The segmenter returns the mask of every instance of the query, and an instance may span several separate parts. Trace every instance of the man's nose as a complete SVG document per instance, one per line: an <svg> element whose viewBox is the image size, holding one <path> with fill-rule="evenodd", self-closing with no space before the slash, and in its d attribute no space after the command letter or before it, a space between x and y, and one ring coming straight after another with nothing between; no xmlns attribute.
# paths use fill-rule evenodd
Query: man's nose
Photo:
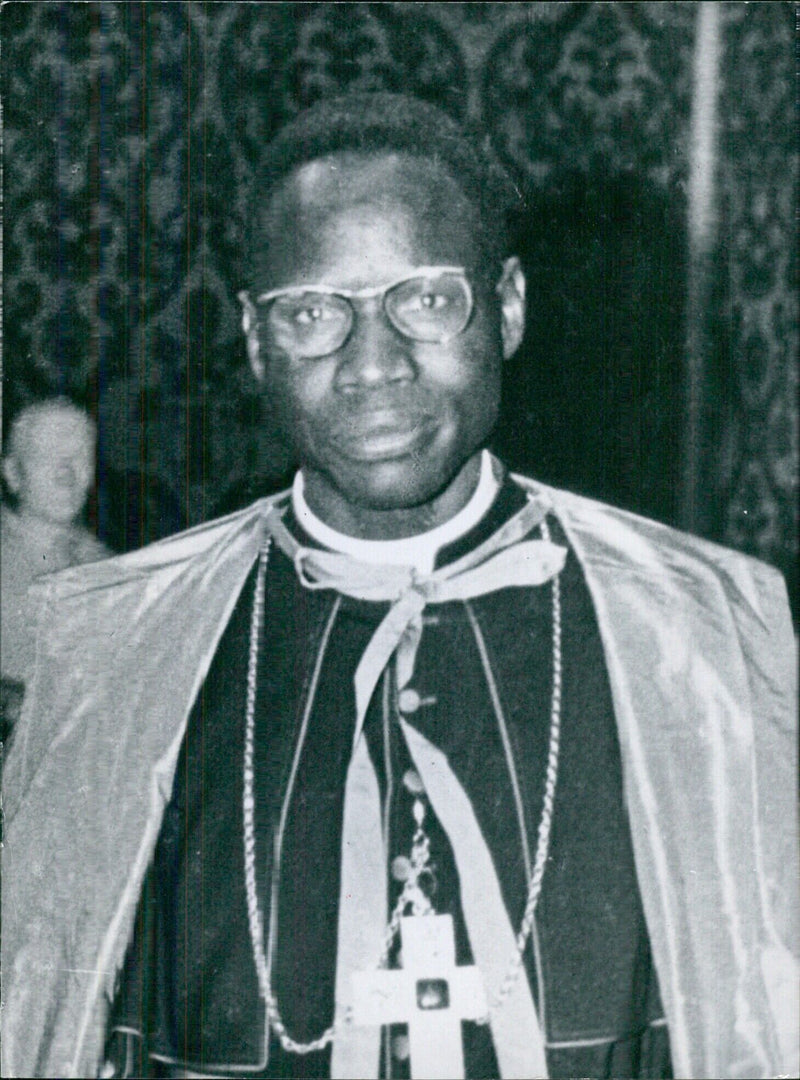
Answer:
<svg viewBox="0 0 800 1080"><path fill-rule="evenodd" d="M341 360L337 373L337 387L341 389L373 387L392 382L411 381L416 377L417 370L413 355L411 342L395 329L382 310L368 312L360 311L355 314L352 328L347 340L340 350Z"/></svg>
<svg viewBox="0 0 800 1080"><path fill-rule="evenodd" d="M73 461L69 459L62 459L56 463L55 472L56 481L60 484L68 484L73 486L77 486L79 479L79 466Z"/></svg>

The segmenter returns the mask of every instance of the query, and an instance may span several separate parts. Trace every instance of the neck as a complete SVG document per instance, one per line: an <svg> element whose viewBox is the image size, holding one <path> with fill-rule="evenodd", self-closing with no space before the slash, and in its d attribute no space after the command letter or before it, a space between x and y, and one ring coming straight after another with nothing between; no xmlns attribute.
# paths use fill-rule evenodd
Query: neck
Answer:
<svg viewBox="0 0 800 1080"><path fill-rule="evenodd" d="M19 521L35 544L42 549L54 549L68 541L71 536L73 528L72 522L63 523L50 521L32 513L23 507L19 507L16 512Z"/></svg>
<svg viewBox="0 0 800 1080"><path fill-rule="evenodd" d="M481 469L481 452L477 452L465 464L442 492L432 499L419 506L384 510L378 510L353 504L347 501L343 495L331 487L319 473L304 468L305 498L311 511L331 528L346 535L367 540L399 540L425 533L448 521L467 505L477 487Z"/></svg>

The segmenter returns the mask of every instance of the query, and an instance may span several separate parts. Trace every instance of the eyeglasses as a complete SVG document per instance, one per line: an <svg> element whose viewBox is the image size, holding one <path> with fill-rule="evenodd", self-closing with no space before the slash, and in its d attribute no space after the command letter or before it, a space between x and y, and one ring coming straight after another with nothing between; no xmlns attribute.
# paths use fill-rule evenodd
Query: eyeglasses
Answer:
<svg viewBox="0 0 800 1080"><path fill-rule="evenodd" d="M437 266L417 268L414 272L382 286L351 290L324 285L294 286L272 290L258 296L255 304L258 324L266 329L276 346L302 358L316 358L330 354L345 344L352 330L355 317L354 302L380 298L382 311L394 327L407 338L417 342L443 343L461 333L468 324L474 305L472 290L462 267Z"/></svg>

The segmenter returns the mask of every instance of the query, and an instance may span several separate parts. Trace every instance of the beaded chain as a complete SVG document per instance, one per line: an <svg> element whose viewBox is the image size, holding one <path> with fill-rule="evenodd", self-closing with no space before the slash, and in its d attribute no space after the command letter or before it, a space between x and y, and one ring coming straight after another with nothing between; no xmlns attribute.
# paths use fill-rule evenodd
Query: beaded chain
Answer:
<svg viewBox="0 0 800 1080"><path fill-rule="evenodd" d="M269 1023L285 1052L306 1054L323 1049L333 1041L337 1030L336 1021L317 1038L306 1042L298 1042L291 1038L283 1022L271 984L264 943L263 917L257 896L255 861L254 737L257 684L258 650L265 609L266 574L271 544L271 536L267 536L260 553L254 595L249 644L245 727L243 817L245 878L249 927L260 993L265 1002ZM552 636L552 688L549 741L542 812L537 834L537 848L529 884L525 909L516 940L515 952L499 990L491 1002L494 1008L499 1007L511 992L519 976L525 950L532 928L548 855L560 751L562 685L561 612L560 584L558 573L552 580L553 631ZM428 839L422 828L422 821L419 816L411 853L411 871L387 925L379 967L385 965L404 912L408 905L417 908L417 880L428 861ZM542 537L549 542L550 536L546 521L541 522Z"/></svg>

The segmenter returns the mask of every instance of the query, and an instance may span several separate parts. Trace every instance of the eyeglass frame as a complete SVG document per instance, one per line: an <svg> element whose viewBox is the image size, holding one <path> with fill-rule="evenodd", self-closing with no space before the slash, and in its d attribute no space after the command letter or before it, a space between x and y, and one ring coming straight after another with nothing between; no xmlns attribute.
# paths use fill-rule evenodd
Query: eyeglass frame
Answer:
<svg viewBox="0 0 800 1080"><path fill-rule="evenodd" d="M255 305L268 303L281 298L300 297L307 293L316 293L328 296L338 296L348 302L354 319L356 314L352 300L366 300L381 297L381 309L391 324L405 339L425 344L445 344L465 331L474 313L474 293L465 267L448 265L435 266L422 266L383 285L371 286L356 290L324 284L286 286L267 291L252 301L247 290L240 291L237 296L245 307L249 305L256 317L256 328L259 322ZM395 323L385 305L386 295L394 288L420 277L426 278L447 273L457 275L462 279L468 302L467 316L463 328L441 338L427 339L416 338L408 334ZM317 359L335 352L345 344L352 332L354 323L352 319L344 339L336 348L318 356L310 355L306 359Z"/></svg>

